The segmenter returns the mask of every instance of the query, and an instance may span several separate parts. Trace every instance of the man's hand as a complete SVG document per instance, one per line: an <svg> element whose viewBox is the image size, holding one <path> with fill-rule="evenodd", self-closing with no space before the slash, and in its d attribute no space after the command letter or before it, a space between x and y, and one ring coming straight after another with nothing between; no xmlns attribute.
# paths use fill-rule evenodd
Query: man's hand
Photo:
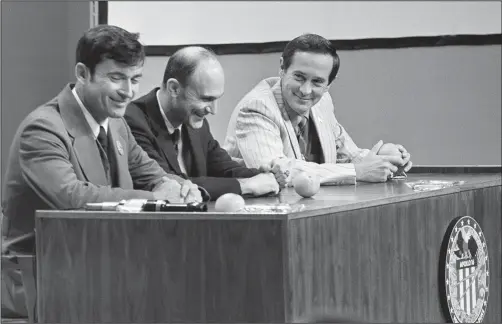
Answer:
<svg viewBox="0 0 502 324"><path fill-rule="evenodd" d="M274 174L269 172L270 173L262 173L250 178L238 179L241 187L241 191L243 195L249 194L247 195L259 196L271 193L279 193L280 188L278 183Z"/></svg>
<svg viewBox="0 0 502 324"><path fill-rule="evenodd" d="M269 165L263 165L259 167L262 172L272 172L276 178L277 183L278 182L281 189L287 186L292 186L291 181L294 176L298 173L304 171L303 164L299 164L295 159L290 159L283 157L285 158L277 158L272 160Z"/></svg>
<svg viewBox="0 0 502 324"><path fill-rule="evenodd" d="M397 172L399 166L404 165L404 161L400 154L399 156L393 155L388 155L382 156L377 154L383 146L382 140L380 141L371 149L370 153L359 162L354 164L356 174L356 178L358 181L375 182L385 182L390 177L392 173Z"/></svg>
<svg viewBox="0 0 502 324"><path fill-rule="evenodd" d="M287 184L286 178L287 178L284 172L282 172L280 165L274 163L272 167L266 164L259 167L259 170L264 173L271 172L274 176L276 180L279 185L280 189L282 189L286 187L286 182Z"/></svg>
<svg viewBox="0 0 502 324"><path fill-rule="evenodd" d="M198 202L202 202L202 196L197 185L193 183L189 180L186 180L182 183L181 188L181 196L184 202L185 203Z"/></svg>
<svg viewBox="0 0 502 324"><path fill-rule="evenodd" d="M188 180L184 180L181 184L178 181L163 177L163 181L158 184L152 191L154 195L154 199L163 200L167 200L171 203L180 203L199 202L203 201L202 200L201 194L197 186Z"/></svg>
<svg viewBox="0 0 502 324"><path fill-rule="evenodd" d="M383 145L380 148L377 152L378 155L383 156L400 156L403 160L403 165L399 165L399 170L401 171L408 172L411 168L412 167L411 156L403 146L399 144L387 143Z"/></svg>

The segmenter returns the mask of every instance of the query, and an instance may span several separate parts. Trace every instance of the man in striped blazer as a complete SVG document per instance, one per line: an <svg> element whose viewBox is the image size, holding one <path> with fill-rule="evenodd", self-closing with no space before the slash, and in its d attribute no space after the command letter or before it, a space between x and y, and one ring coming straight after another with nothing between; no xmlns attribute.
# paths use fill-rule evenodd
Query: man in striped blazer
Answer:
<svg viewBox="0 0 502 324"><path fill-rule="evenodd" d="M378 142L371 150L359 148L335 117L333 104L328 90L338 71L340 60L331 42L316 34L304 34L289 42L284 50L280 60L280 77L273 77L263 80L240 101L232 114L223 146L234 159L243 159L248 167L256 167L267 164L271 167L279 165L287 177L288 184L297 172L305 171L318 175L322 184L353 184L357 181L384 182L396 172L407 172L411 167L410 155L402 145Z"/></svg>

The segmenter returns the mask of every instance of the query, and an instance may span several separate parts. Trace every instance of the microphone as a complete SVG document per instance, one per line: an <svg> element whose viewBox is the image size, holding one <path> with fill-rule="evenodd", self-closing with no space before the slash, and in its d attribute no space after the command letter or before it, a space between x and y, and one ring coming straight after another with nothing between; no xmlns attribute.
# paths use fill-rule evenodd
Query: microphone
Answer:
<svg viewBox="0 0 502 324"><path fill-rule="evenodd" d="M103 211L139 212L141 211L150 212L207 212L208 208L207 203L202 202L182 203L171 203L167 200L157 200L135 199L130 199L117 202L87 203L85 207L86 210Z"/></svg>
<svg viewBox="0 0 502 324"><path fill-rule="evenodd" d="M208 209L207 204L203 202L194 202L185 204L183 203L170 203L165 200L148 200L142 207L142 211L157 212L182 212L186 211L193 212L206 212Z"/></svg>

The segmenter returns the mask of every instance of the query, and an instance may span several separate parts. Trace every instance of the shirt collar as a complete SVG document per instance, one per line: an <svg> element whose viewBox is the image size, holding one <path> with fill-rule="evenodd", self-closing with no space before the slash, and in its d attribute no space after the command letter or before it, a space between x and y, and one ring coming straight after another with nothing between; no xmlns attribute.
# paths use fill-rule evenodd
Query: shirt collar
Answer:
<svg viewBox="0 0 502 324"><path fill-rule="evenodd" d="M163 118L167 129L169 133L169 134L173 134L175 130L175 129L166 116L160 100L159 98L159 94L160 88L158 91L157 89L156 96L157 100L161 115ZM182 124L176 129L179 129L181 131Z"/></svg>
<svg viewBox="0 0 502 324"><path fill-rule="evenodd" d="M294 111L287 103L284 99L282 93L282 79L280 79L274 85L271 89L278 105L281 110L284 109L288 115L291 122L294 127L297 128L299 123L300 123L302 117L306 118L308 122L310 110L305 115L301 115Z"/></svg>
<svg viewBox="0 0 502 324"><path fill-rule="evenodd" d="M79 97L75 89L75 87L73 87L72 92L77 102L83 113L86 120L92 131L93 135L97 138L99 134L101 125L104 129L106 133L108 132L108 128L109 118L107 118L100 124L98 124L94 118L87 109Z"/></svg>

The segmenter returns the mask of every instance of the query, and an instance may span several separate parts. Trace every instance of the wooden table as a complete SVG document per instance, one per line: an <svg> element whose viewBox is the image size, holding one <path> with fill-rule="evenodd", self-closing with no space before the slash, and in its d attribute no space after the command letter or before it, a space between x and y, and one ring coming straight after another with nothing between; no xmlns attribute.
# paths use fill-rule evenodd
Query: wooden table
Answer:
<svg viewBox="0 0 502 324"><path fill-rule="evenodd" d="M439 288L439 266L441 245L448 225L458 216L470 215L475 218L484 231L489 251L491 276L489 301L485 321L501 323L501 173L493 173L434 173L412 174L405 180L394 180L379 184L359 183L355 186L323 187L314 198L303 199L289 187L277 197L250 199L246 204L265 204L286 203L296 206L303 204L306 208L300 212L272 214L216 213L212 204L208 213L133 213L66 211L39 211L36 218L38 285L38 314L40 322L116 322L291 322L303 317L314 309L331 309L355 315L358 320L385 322L445 322L447 318L441 307L441 296ZM462 186L426 192L414 192L404 182L419 180L465 180Z"/></svg>

